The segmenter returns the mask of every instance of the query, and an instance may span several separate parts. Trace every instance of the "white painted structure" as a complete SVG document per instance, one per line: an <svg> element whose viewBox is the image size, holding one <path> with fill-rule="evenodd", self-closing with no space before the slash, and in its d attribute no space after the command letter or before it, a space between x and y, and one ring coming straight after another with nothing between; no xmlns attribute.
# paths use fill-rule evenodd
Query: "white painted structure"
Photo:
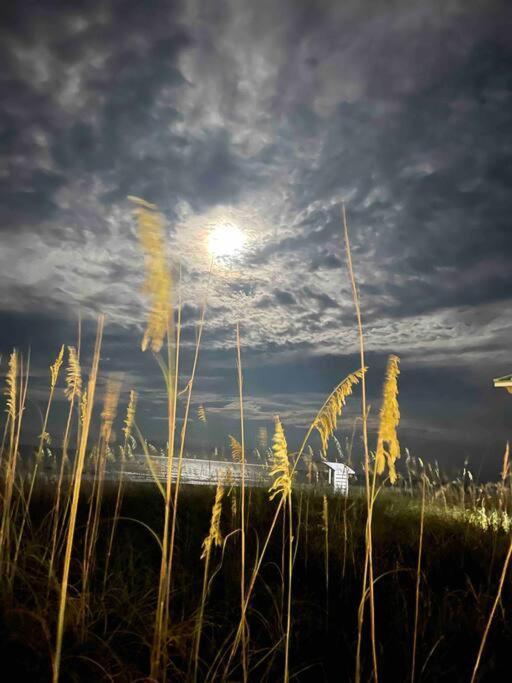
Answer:
<svg viewBox="0 0 512 683"><path fill-rule="evenodd" d="M341 463L324 461L324 463L329 469L329 483L333 488L335 492L339 492L343 495L348 495L348 488L349 476L356 474L352 469L345 464Z"/></svg>
<svg viewBox="0 0 512 683"><path fill-rule="evenodd" d="M188 458L183 458L181 462L180 481L185 484L206 485L216 484L218 481L239 485L242 479L242 468L240 463L216 460ZM128 480L147 482L156 480L165 481L167 474L167 457L157 456L135 455L126 461L124 475ZM349 477L355 474L354 470L342 463L325 461L320 461L315 484L321 485L327 483L334 492L348 495ZM252 463L245 463L244 479L247 485L268 487L270 483L269 470L268 466ZM172 481L176 481L178 474L178 457L173 460L172 475ZM304 483L304 478L298 470L297 474L297 481Z"/></svg>
<svg viewBox="0 0 512 683"><path fill-rule="evenodd" d="M219 481L240 484L242 477L242 468L240 463L202 459L182 458L180 477L182 483L199 484L215 484ZM167 457L152 456L149 463L146 456L138 455L127 461L125 472L126 477L131 480L150 481L156 478L163 481L167 476ZM252 463L245 463L244 480L249 485L266 485L269 472L265 466ZM172 481L176 481L178 474L178 457L174 457L173 461L172 474Z"/></svg>

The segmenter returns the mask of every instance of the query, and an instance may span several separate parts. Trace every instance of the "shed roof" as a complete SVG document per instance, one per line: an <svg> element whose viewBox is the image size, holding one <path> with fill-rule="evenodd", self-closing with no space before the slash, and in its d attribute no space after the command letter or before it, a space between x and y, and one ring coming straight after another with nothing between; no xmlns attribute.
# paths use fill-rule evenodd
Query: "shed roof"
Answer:
<svg viewBox="0 0 512 683"><path fill-rule="evenodd" d="M333 462L324 461L324 464L329 467L333 470L336 471L340 471L347 470L349 474L355 474L355 471L350 468L350 467L343 463Z"/></svg>

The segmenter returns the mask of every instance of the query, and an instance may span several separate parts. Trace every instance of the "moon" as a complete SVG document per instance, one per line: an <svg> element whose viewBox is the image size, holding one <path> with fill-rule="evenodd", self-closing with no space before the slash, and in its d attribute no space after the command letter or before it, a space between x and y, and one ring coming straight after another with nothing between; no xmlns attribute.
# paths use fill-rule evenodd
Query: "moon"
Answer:
<svg viewBox="0 0 512 683"><path fill-rule="evenodd" d="M218 259L233 257L241 253L245 245L247 239L245 233L236 225L228 223L215 225L208 236L208 250L213 257Z"/></svg>

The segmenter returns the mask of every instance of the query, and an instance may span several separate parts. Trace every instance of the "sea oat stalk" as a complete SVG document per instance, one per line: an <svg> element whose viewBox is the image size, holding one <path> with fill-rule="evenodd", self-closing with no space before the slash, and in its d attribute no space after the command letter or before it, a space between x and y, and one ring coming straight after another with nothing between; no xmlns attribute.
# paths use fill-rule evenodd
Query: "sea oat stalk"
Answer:
<svg viewBox="0 0 512 683"><path fill-rule="evenodd" d="M130 392L126 415L123 428L124 437L124 443L121 449L121 460L113 519L105 562L103 590L105 592L110 560L112 551L114 538L122 503L124 480L124 472L128 447L128 443L130 439L135 419L137 400L137 395L133 388Z"/></svg>
<svg viewBox="0 0 512 683"><path fill-rule="evenodd" d="M223 540L220 528L220 524L222 511L222 502L224 494L224 488L219 481L217 485L215 498L212 510L209 534L203 541L201 558L205 561L204 567L202 593L200 607L198 616L195 636L194 655L194 683L197 682L200 646L204 615L204 611L208 584L209 569L212 549L213 546L220 546Z"/></svg>
<svg viewBox="0 0 512 683"><path fill-rule="evenodd" d="M98 447L94 481L96 485L90 498L89 521L87 525L84 547L82 590L82 597L84 607L87 596L89 580L95 567L95 551L98 535L100 520L105 477L106 460L112 433L113 424L116 417L121 385L121 380L117 377L110 377L107 382L103 404L103 409L101 415L100 442ZM81 615L85 615L84 608Z"/></svg>
<svg viewBox="0 0 512 683"><path fill-rule="evenodd" d="M72 419L74 413L75 399L80 399L82 392L82 377L79 354L77 350L74 346L68 346L68 363L66 373L66 387L64 393L69 402L69 407L62 445L62 452L57 485L55 495L54 507L52 511L52 533L50 558L48 568L48 591L49 591L53 575L54 565L60 526L64 527L64 521L67 511L62 516L62 525L60 517L61 494L66 464L68 463L68 457L67 452Z"/></svg>
<svg viewBox="0 0 512 683"><path fill-rule="evenodd" d="M2 504L2 512L0 528L0 566L8 568L11 557L10 532L12 520L11 515L11 509L20 439L22 420L28 387L30 356L29 354L25 371L22 358L15 349L10 355L6 383L7 407L9 434L9 448L5 465L5 483Z"/></svg>
<svg viewBox="0 0 512 683"><path fill-rule="evenodd" d="M100 315L97 332L92 366L88 384L88 400L78 453L73 486L73 494L69 518L64 556L64 564L60 588L60 593L55 650L53 658L53 672L52 679L53 683L58 683L60 675L60 670L65 617L71 556L73 546L82 476L95 392L98 371L104 320Z"/></svg>
<svg viewBox="0 0 512 683"><path fill-rule="evenodd" d="M323 529L324 533L325 551L325 576L326 598L326 612L328 611L329 595L329 508L327 496L323 495L322 515Z"/></svg>
<svg viewBox="0 0 512 683"><path fill-rule="evenodd" d="M360 667L360 654L367 582L366 565L369 571L369 584L371 631L372 659L374 680L378 682L378 673L375 628L375 612L372 542L372 517L373 503L371 496L369 474L370 465L368 435L368 410L366 400L366 381L364 372L361 378L361 412L363 437L365 481L367 505L366 546L365 572L363 578L362 595L358 615L358 639L356 653L355 682L360 683L361 672ZM365 358L364 337L359 297L353 267L345 205L342 204L342 215L347 264L356 316L358 330L359 350L361 368L365 368Z"/></svg>
<svg viewBox="0 0 512 683"><path fill-rule="evenodd" d="M291 627L291 608L292 586L293 556L293 543L292 486L293 472L284 431L280 418L276 415L272 450L273 454L270 476L274 478L269 490L271 500L279 495L281 499L287 507L289 527L288 558L288 582L287 605L287 616L285 640L284 682L289 683L289 650Z"/></svg>
<svg viewBox="0 0 512 683"><path fill-rule="evenodd" d="M40 436L38 448L35 457L35 464L31 479L28 495L18 537L14 561L15 567L19 552L25 526L29 516L30 504L44 445L49 441L49 435L47 431L48 420L55 390L58 379L61 366L63 362L64 350L65 348L63 344L55 361L50 367L50 390Z"/></svg>
<svg viewBox="0 0 512 683"><path fill-rule="evenodd" d="M418 557L416 575L415 606L414 620L413 639L411 675L411 683L415 682L416 664L417 636L419 613L419 603L422 559L424 523L426 477L423 473L422 480L422 491L419 540Z"/></svg>

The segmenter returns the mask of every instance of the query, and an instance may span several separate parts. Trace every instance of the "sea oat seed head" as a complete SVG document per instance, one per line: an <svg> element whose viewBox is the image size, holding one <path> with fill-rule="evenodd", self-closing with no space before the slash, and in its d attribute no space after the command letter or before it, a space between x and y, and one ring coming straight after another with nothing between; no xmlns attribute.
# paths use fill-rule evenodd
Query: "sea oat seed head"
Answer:
<svg viewBox="0 0 512 683"><path fill-rule="evenodd" d="M75 397L79 398L81 396L82 386L81 370L76 349L74 346L68 346L68 364L66 376L66 383L65 394L69 401L73 401Z"/></svg>
<svg viewBox="0 0 512 683"><path fill-rule="evenodd" d="M112 432L112 426L116 416L121 386L120 379L108 378L103 408L101 415L102 421L102 427L101 432L103 438L107 444L110 440Z"/></svg>
<svg viewBox="0 0 512 683"><path fill-rule="evenodd" d="M275 416L275 429L272 448L273 452L272 457L270 475L275 479L269 489L270 501L277 495L281 495L285 498L291 495L292 485L292 470L290 460L288 454L287 444L283 427L281 422L279 416Z"/></svg>
<svg viewBox="0 0 512 683"><path fill-rule="evenodd" d="M59 353L53 365L50 366L51 381L50 385L53 390L57 382L60 369L63 361L64 351L65 347L62 345Z"/></svg>
<svg viewBox="0 0 512 683"><path fill-rule="evenodd" d="M398 401L398 385L397 380L399 373L399 358L392 354L388 360L385 383L383 393L383 401L380 413L379 433L375 458L375 463L377 474L382 474L387 461L390 482L395 484L397 477L395 463L396 459L400 457L400 448L397 433L400 416Z"/></svg>
<svg viewBox="0 0 512 683"><path fill-rule="evenodd" d="M210 528L208 536L203 540L201 559L205 559L211 550L212 545L219 546L222 544L222 536L220 530L220 525L222 510L222 501L224 493L224 488L219 481L216 491L215 500L212 509Z"/></svg>
<svg viewBox="0 0 512 683"><path fill-rule="evenodd" d="M231 447L232 458L234 462L241 463L242 461L242 447L236 438L229 434L229 438Z"/></svg>
<svg viewBox="0 0 512 683"><path fill-rule="evenodd" d="M363 368L351 374L342 381L333 391L325 403L315 420L314 425L319 433L321 439L323 456L326 457L326 453L329 439L337 427L337 421L345 405L347 397L352 394L353 388L361 379L367 368Z"/></svg>
<svg viewBox="0 0 512 683"><path fill-rule="evenodd" d="M129 440L133 426L135 417L137 401L137 395L134 389L130 390L129 399L126 415L124 422L123 432L125 436L125 441Z"/></svg>
<svg viewBox="0 0 512 683"><path fill-rule="evenodd" d="M156 206L136 197L130 196L127 198L136 204L135 213L137 217L139 230L138 232L140 244L144 253L146 265L146 273L144 289L150 300L150 310L146 328L141 345L143 352L149 347L156 353L161 349L167 330L171 307L171 294L172 282L165 256L165 244L163 222L156 210Z"/></svg>
<svg viewBox="0 0 512 683"><path fill-rule="evenodd" d="M16 406L17 400L17 386L18 364L18 353L16 349L10 354L6 379L6 383L7 409L8 416L14 421L17 410Z"/></svg>

